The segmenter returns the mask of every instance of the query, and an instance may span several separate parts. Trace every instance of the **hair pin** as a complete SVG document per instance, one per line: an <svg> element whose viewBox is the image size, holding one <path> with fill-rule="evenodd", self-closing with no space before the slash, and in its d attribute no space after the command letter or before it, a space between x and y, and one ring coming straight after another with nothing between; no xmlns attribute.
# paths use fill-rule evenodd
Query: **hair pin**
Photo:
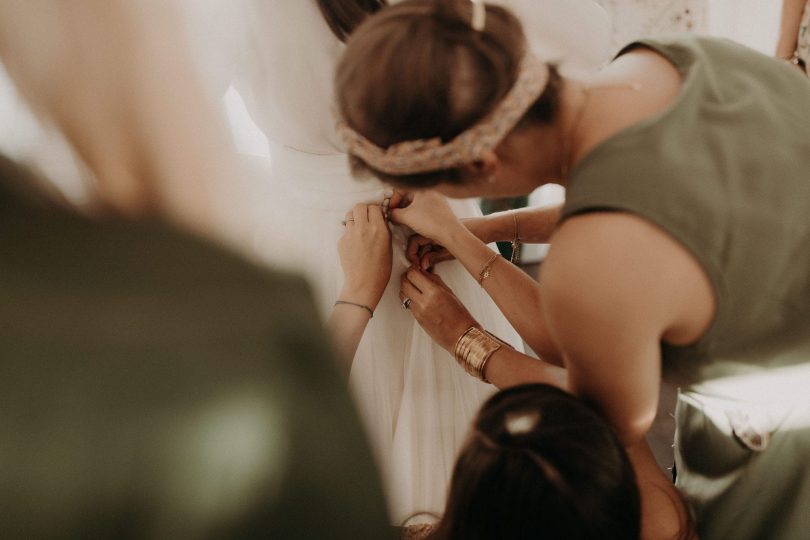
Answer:
<svg viewBox="0 0 810 540"><path fill-rule="evenodd" d="M472 28L476 31L480 32L484 30L486 21L486 7L483 0L471 0L473 7L472 24Z"/></svg>
<svg viewBox="0 0 810 540"><path fill-rule="evenodd" d="M536 429L537 424L540 422L541 416L538 411L525 412L508 414L505 419L506 431L513 436L526 434Z"/></svg>

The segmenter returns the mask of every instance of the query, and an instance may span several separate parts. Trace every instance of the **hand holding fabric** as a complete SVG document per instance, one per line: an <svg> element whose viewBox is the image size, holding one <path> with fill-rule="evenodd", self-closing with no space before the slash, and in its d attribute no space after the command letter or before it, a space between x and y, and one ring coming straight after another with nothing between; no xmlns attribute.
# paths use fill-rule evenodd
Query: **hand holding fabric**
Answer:
<svg viewBox="0 0 810 540"><path fill-rule="evenodd" d="M392 203L390 213L391 220L396 223L408 226L415 232L423 236L434 240L441 244L443 239L454 230L463 229L463 225L457 216L452 211L445 197L434 191L424 191L413 194L410 204L405 205L407 197L396 206Z"/></svg>
<svg viewBox="0 0 810 540"><path fill-rule="evenodd" d="M449 287L437 275L423 271L417 268L411 268L402 275L401 282L400 299L404 302L409 299L408 308L422 328L442 347L452 353L455 343L462 334L472 326L480 327L473 317L461 303Z"/></svg>
<svg viewBox="0 0 810 540"><path fill-rule="evenodd" d="M441 262L455 259L454 255L443 246L431 239L416 233L409 238L406 250L406 254L408 261L414 266L426 270L432 270L435 265ZM490 232L487 226L488 222L485 218L479 217L461 219L461 222L467 229L484 242L489 242L488 237Z"/></svg>
<svg viewBox="0 0 810 540"><path fill-rule="evenodd" d="M347 213L346 230L338 243L338 250L345 280L341 299L348 300L366 305L373 310L377 305L390 278L392 263L391 233L384 218L382 209L377 205L369 205L361 203L356 205L351 212Z"/></svg>

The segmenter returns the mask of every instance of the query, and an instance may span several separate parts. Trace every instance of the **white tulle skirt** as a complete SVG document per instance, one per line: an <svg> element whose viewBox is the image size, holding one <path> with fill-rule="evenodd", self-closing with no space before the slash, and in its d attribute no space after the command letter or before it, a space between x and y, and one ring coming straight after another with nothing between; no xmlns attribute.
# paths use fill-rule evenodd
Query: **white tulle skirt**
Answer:
<svg viewBox="0 0 810 540"><path fill-rule="evenodd" d="M392 278L361 341L351 371L350 386L383 475L392 524L403 524L407 518L420 514L408 524L426 521L429 514L442 515L453 464L479 406L496 389L471 377L458 366L452 356L436 345L399 303L399 277L409 267L404 255L406 232L395 230ZM251 191L257 223L253 243L258 253L270 263L304 273L312 285L323 316L329 315L343 282L336 244L343 232L342 218L357 202L378 203L391 191L376 181L353 180L348 173L345 155L312 155L285 148L273 148L272 174L259 177ZM489 297L459 263L454 261L439 264L437 272L475 317L486 328L521 350L521 341ZM475 200L450 202L460 217L481 215Z"/></svg>

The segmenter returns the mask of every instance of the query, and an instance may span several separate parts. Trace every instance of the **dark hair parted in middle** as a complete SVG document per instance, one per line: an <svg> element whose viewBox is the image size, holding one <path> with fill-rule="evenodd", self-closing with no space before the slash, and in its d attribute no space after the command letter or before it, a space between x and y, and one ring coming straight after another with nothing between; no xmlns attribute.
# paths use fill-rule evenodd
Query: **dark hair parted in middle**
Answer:
<svg viewBox="0 0 810 540"><path fill-rule="evenodd" d="M337 68L335 85L339 110L348 125L382 148L407 140L439 138L446 143L486 116L510 90L516 80L520 63L528 47L520 22L508 9L486 4L486 24L482 32L471 28L472 4L469 0L406 0L381 11L359 26L348 41L346 50ZM461 169L444 170L404 176L393 176L373 169L356 157L351 157L354 172L369 172L389 183L408 188L426 188L442 183L460 183L464 180ZM524 116L521 122L550 122L555 116L561 79L552 66L549 83L543 94Z"/></svg>
<svg viewBox="0 0 810 540"><path fill-rule="evenodd" d="M475 421L470 435L456 462L444 518L432 540L516 540L520 539L611 540L632 540L640 537L640 498L633 469L623 448L608 424L584 403L566 392L544 384L529 384L501 391L484 404Z"/></svg>
<svg viewBox="0 0 810 540"><path fill-rule="evenodd" d="M374 13L387 5L387 0L317 0L317 3L324 19L337 38L344 41L367 16Z"/></svg>

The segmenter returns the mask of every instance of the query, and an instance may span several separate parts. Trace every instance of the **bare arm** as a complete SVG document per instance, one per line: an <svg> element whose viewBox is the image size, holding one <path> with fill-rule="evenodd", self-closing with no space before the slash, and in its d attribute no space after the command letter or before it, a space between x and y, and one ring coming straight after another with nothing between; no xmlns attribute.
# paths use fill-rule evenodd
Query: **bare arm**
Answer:
<svg viewBox="0 0 810 540"><path fill-rule="evenodd" d="M327 322L327 327L332 340L333 348L337 353L341 369L347 376L350 372L355 354L367 326L371 320L371 314L364 309L350 304L337 304L334 308ZM339 297L344 298L353 298L351 293L342 291Z"/></svg>
<svg viewBox="0 0 810 540"><path fill-rule="evenodd" d="M796 48L801 17L807 0L783 0L782 7L780 29L779 36L776 47L775 56L782 59L787 59L791 58Z"/></svg>
<svg viewBox="0 0 810 540"><path fill-rule="evenodd" d="M470 327L481 328L444 282L437 275L412 267L401 278L401 298L411 298L410 310L419 323L437 343L452 355L458 338ZM484 378L498 388L502 388L532 382L540 382L567 389L566 373L564 369L529 356L508 347L501 347L490 357L484 372Z"/></svg>
<svg viewBox="0 0 810 540"><path fill-rule="evenodd" d="M678 492L656 464L644 437L656 415L661 371L660 343L664 341L680 345L692 343L705 333L714 315L714 298L710 283L695 259L681 245L661 230L639 217L620 213L596 213L569 219L559 228L543 270L546 297L544 307L550 334L564 356L570 391L595 406L612 425L625 445L635 470L642 501L642 539L696 538L687 508Z"/></svg>
<svg viewBox="0 0 810 540"><path fill-rule="evenodd" d="M661 341L676 345L687 345L695 342L707 331L714 316L714 294L712 286L699 264L683 246L665 232L644 219L628 214L616 212L587 214L569 219L559 229L543 267L545 319L553 342L559 347L569 372L569 383L572 392L596 406L615 427L620 438L628 446L641 440L656 415L661 369Z"/></svg>
<svg viewBox="0 0 810 540"><path fill-rule="evenodd" d="M659 467L646 441L642 441L625 449L634 469L641 500L641 539L646 540L672 540L677 539L696 540L697 536L687 507L681 494Z"/></svg>
<svg viewBox="0 0 810 540"><path fill-rule="evenodd" d="M385 289L390 279L392 260L391 235L379 205L356 204L346 216L346 230L337 245L344 277L344 284L336 300L343 303L336 303L327 325L344 372L348 375L358 346Z"/></svg>
<svg viewBox="0 0 810 540"><path fill-rule="evenodd" d="M523 244L548 243L557 223L562 205L525 208L492 214L485 216L462 219L461 221L471 233L485 243L513 241L517 232L518 238ZM454 259L454 255L431 239L420 235L416 235L409 240L407 252L408 259L413 265L428 269L443 261Z"/></svg>
<svg viewBox="0 0 810 540"><path fill-rule="evenodd" d="M552 363L559 364L560 360L556 348L550 340L541 316L541 297L539 284L520 269L501 259L492 260L490 276L482 282L484 288L519 334L540 357ZM477 280L482 269L493 258L494 252L459 221L452 213L442 196L432 193L421 193L416 195L412 204L406 208L392 211L393 219L407 225L445 247L468 271Z"/></svg>
<svg viewBox="0 0 810 540"><path fill-rule="evenodd" d="M495 213L479 218L472 219L480 220L480 224L469 227L480 239L487 243L499 241L513 241L515 234L515 220L517 220L517 227L520 240L524 243L548 243L553 232L560 215L561 205L540 207L530 207Z"/></svg>
<svg viewBox="0 0 810 540"><path fill-rule="evenodd" d="M499 257L492 261L493 251L471 234L462 229L447 230L446 236L440 240L455 256L474 278L478 279L482 270L488 262L492 260L488 277L482 281L483 287L507 319L535 352L542 358L559 366L561 362L557 348L550 339L542 317L542 301L540 284L517 267Z"/></svg>

